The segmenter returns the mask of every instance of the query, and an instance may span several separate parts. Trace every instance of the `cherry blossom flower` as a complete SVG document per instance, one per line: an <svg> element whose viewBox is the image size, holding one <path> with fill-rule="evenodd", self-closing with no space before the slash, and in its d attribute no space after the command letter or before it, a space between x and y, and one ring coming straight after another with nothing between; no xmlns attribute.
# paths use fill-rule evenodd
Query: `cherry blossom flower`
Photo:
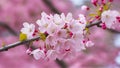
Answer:
<svg viewBox="0 0 120 68"><path fill-rule="evenodd" d="M57 58L57 54L55 50L48 50L46 54L47 55L46 58L52 60L50 59L55 60Z"/></svg>
<svg viewBox="0 0 120 68"><path fill-rule="evenodd" d="M84 28L81 27L83 27L81 23L80 24L78 20L74 20L70 22L68 26L68 28L71 32L75 33L76 32L80 32L81 30L81 33Z"/></svg>
<svg viewBox="0 0 120 68"><path fill-rule="evenodd" d="M101 16L101 21L106 24L106 27L111 28L113 23L116 23L116 17L120 15L118 11L114 10L106 10L108 11L104 11Z"/></svg>
<svg viewBox="0 0 120 68"><path fill-rule="evenodd" d="M45 55L44 51L39 49L35 49L37 50L34 50L30 53L34 55L33 56L36 60L43 59L44 59Z"/></svg>
<svg viewBox="0 0 120 68"><path fill-rule="evenodd" d="M56 32L58 29L59 31L59 26L55 25L57 24L52 23L51 22L48 26L47 30L46 30L48 34L52 34Z"/></svg>
<svg viewBox="0 0 120 68"><path fill-rule="evenodd" d="M87 41L86 44L87 47L90 47L94 45L95 44L91 41Z"/></svg>
<svg viewBox="0 0 120 68"><path fill-rule="evenodd" d="M64 26L65 22L63 20L60 15L56 14L55 13L53 20L54 18L53 22L54 20L53 24L54 22L58 27L62 28Z"/></svg>
<svg viewBox="0 0 120 68"><path fill-rule="evenodd" d="M23 24L24 28L21 29L21 32L24 34L26 34L28 39L32 38L34 36L32 36L35 30L35 25L34 24L30 24L26 22L24 23Z"/></svg>
<svg viewBox="0 0 120 68"><path fill-rule="evenodd" d="M36 60L40 60L38 59L45 60L52 60L50 59L55 60L57 57L57 52L56 54L55 50L49 50L45 52L43 51L45 50L36 49L31 52L31 53Z"/></svg>
<svg viewBox="0 0 120 68"><path fill-rule="evenodd" d="M61 15L61 19L67 23L68 23L73 19L72 14L73 13L68 13L65 17L65 14L63 12Z"/></svg>
<svg viewBox="0 0 120 68"><path fill-rule="evenodd" d="M41 15L42 16L41 19L36 21L36 22L39 26L39 28L40 32L44 33L46 31L49 24L49 19L50 19L48 15L44 12L42 12Z"/></svg>

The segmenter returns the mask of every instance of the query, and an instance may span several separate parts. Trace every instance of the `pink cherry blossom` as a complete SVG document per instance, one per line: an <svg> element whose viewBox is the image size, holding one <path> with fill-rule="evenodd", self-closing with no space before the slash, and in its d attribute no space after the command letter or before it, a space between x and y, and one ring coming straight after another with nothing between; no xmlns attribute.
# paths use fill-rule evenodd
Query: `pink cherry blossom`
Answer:
<svg viewBox="0 0 120 68"><path fill-rule="evenodd" d="M41 17L42 15L41 20L37 20L36 22L39 26L39 30L43 33L46 31L49 24L48 20L49 18L49 16L44 12L42 12L41 15Z"/></svg>
<svg viewBox="0 0 120 68"><path fill-rule="evenodd" d="M59 26L58 26L54 23L50 23L48 26L47 30L46 30L48 34L52 34L56 32L58 29L59 31Z"/></svg>
<svg viewBox="0 0 120 68"><path fill-rule="evenodd" d="M101 21L106 24L106 27L111 28L114 23L116 23L116 17L120 15L120 13L118 11L114 10L106 10L108 11L104 11L101 16Z"/></svg>
<svg viewBox="0 0 120 68"><path fill-rule="evenodd" d="M34 24L30 24L26 22L24 23L23 24L24 28L21 29L21 32L25 34L26 34L28 39L32 38L32 36L35 30L35 25Z"/></svg>
<svg viewBox="0 0 120 68"><path fill-rule="evenodd" d="M39 32L40 33L43 33L43 36L44 40L42 40L43 44L40 42L40 46L36 49L32 51L29 51L28 49L27 53L31 52L31 53L36 60L42 59L45 60L52 60L50 59L55 60L56 58L60 59L63 59L68 57L70 58L74 56L72 55L75 55L82 50L86 49L85 46L85 44L83 42L84 38L84 34L83 33L85 32L83 32L87 24L86 18L83 14L79 14L79 18L78 19L74 19L72 16L72 13L69 13L65 15L64 13L60 14L56 14L52 15L52 14L49 15L44 12L42 12L41 15L41 19L37 20L36 22L38 25L38 30L39 28L38 32L37 30L38 34L35 35L38 36L39 36ZM87 46L91 46L94 44L91 41L87 43ZM23 26L26 27L27 29L27 26ZM29 32L28 33L29 35ZM41 37L42 39L42 36Z"/></svg>
<svg viewBox="0 0 120 68"><path fill-rule="evenodd" d="M44 59L45 55L44 51L39 49L35 49L37 50L33 50L31 53L36 60L43 59Z"/></svg>
<svg viewBox="0 0 120 68"><path fill-rule="evenodd" d="M63 12L61 15L61 19L67 23L68 23L73 19L72 14L73 13L68 13L65 17L65 14Z"/></svg>
<svg viewBox="0 0 120 68"><path fill-rule="evenodd" d="M46 58L51 60L55 60L57 57L57 52L54 50L48 50L46 54L47 55Z"/></svg>

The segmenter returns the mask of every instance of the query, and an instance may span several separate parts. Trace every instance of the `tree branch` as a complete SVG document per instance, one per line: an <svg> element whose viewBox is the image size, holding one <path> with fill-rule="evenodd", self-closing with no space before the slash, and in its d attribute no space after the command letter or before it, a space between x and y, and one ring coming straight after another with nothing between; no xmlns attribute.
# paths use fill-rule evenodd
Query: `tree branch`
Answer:
<svg viewBox="0 0 120 68"><path fill-rule="evenodd" d="M48 6L52 12L59 14L60 14L59 10L54 7L54 5L49 1L51 0L43 0L43 1L47 6L48 4Z"/></svg>
<svg viewBox="0 0 120 68"><path fill-rule="evenodd" d="M96 26L101 27L100 25L102 22L103 21L100 21L90 24L87 25L86 28L89 28L96 25ZM120 33L120 31L117 31L113 29L106 28L106 30L110 31L108 32L116 33Z"/></svg>
<svg viewBox="0 0 120 68"><path fill-rule="evenodd" d="M66 63L62 60L57 59L55 60L58 65L62 68L68 68Z"/></svg>
<svg viewBox="0 0 120 68"><path fill-rule="evenodd" d="M96 25L99 26L100 22L101 23L103 22L100 21L90 24L87 25L86 28L89 28Z"/></svg>
<svg viewBox="0 0 120 68"><path fill-rule="evenodd" d="M13 29L3 22L0 22L0 26L4 27L5 28L12 34L16 36L17 36L17 34Z"/></svg>
<svg viewBox="0 0 120 68"><path fill-rule="evenodd" d="M28 43L32 41L34 41L40 39L40 37L36 37L28 40L15 42L16 43L10 44L0 48L0 52L5 51L6 51L11 48L24 44Z"/></svg>
<svg viewBox="0 0 120 68"><path fill-rule="evenodd" d="M0 52L5 51L9 49L20 45L23 44L36 40L41 38L40 37L36 37L28 40L23 41L19 41L12 44L6 45L5 46L0 48ZM92 24L87 25L86 28L89 28L96 25L98 26L101 22L102 21L97 21L99 22L96 22ZM116 31L112 29L108 29L108 28L106 29L112 32L119 33L120 33L120 32Z"/></svg>

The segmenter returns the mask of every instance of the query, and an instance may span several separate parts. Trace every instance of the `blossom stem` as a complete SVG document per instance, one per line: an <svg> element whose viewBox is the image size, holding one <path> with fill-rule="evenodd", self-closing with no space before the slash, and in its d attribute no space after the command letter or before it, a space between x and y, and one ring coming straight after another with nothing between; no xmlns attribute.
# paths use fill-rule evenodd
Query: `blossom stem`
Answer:
<svg viewBox="0 0 120 68"><path fill-rule="evenodd" d="M88 28L89 28L96 25L96 26L101 27L100 25L102 22L103 21L99 21L97 22L96 22L92 24L89 24L85 27ZM117 31L113 29L106 28L106 30L110 31L108 32L116 33L120 33L120 31Z"/></svg>
<svg viewBox="0 0 120 68"><path fill-rule="evenodd" d="M8 49L18 46L24 44L28 43L32 41L34 41L38 39L40 39L40 37L36 37L28 40L23 41L19 41L12 44L6 45L5 46L0 48L0 52L4 51L8 51Z"/></svg>
<svg viewBox="0 0 120 68"><path fill-rule="evenodd" d="M101 23L103 22L100 21L90 24L87 25L86 28L89 28L96 25L99 26L100 22Z"/></svg>

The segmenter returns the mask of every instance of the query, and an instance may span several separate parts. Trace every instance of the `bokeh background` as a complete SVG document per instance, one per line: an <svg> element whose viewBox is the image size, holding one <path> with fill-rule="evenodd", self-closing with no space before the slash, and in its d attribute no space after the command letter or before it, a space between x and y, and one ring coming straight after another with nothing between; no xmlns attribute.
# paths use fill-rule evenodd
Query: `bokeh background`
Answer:
<svg viewBox="0 0 120 68"><path fill-rule="evenodd" d="M15 42L19 40L19 36L20 30L22 27L23 22L26 22L35 23L38 18L39 20L41 15L40 15L43 11L47 13L48 14L53 14L57 13L58 14L63 13L67 14L69 12L73 13L73 15L76 19L77 17L77 15L81 13L86 15L90 12L84 12L81 8L82 5L87 5L90 9L90 11L94 11L95 10L93 5L91 4L90 0L0 0L0 46L1 48L3 44L10 44ZM73 57L75 58L63 60L68 67L69 68L120 68L120 33L112 32L108 30L104 30L95 26L90 28L91 35L89 37L95 44L95 46L91 47L86 50L82 51L77 56ZM43 63L34 59L34 58L26 54L26 49L28 48L24 45L22 45L17 47L7 50L9 51L0 52L0 68L60 68L60 66L54 61L52 61L47 63ZM119 11L120 11L120 0L114 0L113 4L111 9L115 9ZM117 24L117 27L115 30L120 31L120 29Z"/></svg>

